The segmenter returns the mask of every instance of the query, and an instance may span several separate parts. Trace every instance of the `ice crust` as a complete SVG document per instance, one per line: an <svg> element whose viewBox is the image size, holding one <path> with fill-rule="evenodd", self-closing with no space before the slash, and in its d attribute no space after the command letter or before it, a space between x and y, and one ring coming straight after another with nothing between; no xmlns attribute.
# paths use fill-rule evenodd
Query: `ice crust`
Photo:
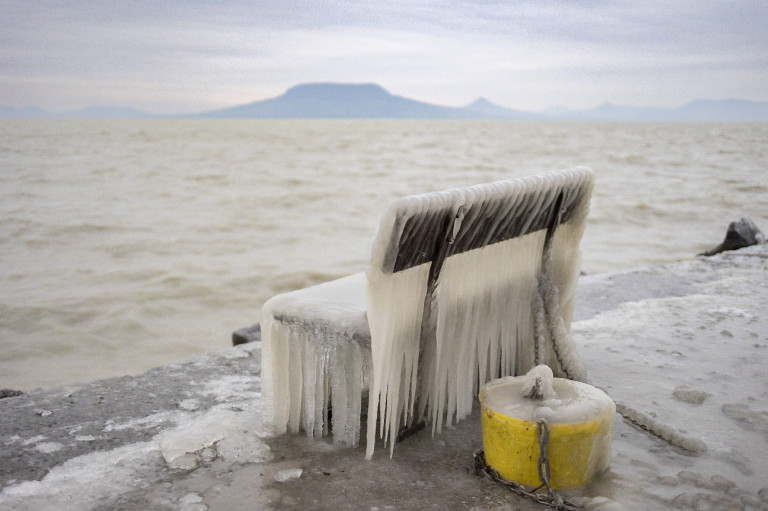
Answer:
<svg viewBox="0 0 768 511"><path fill-rule="evenodd" d="M538 176L410 197L397 202L383 215L367 272L279 296L268 301L262 309L264 420L278 433L304 431L309 437L333 432L334 442L353 446L359 442L362 393L368 389L367 457L371 458L377 434L392 446L399 429L417 417L427 416L434 432L468 415L481 384L502 376L526 373L540 357L559 375L578 358L568 339L575 287L580 268L580 247L593 179L591 170L580 168ZM432 228L447 212L456 216L448 243L460 239L469 248L487 238L490 244L448 255L441 267L433 295L427 297L431 261L395 271L402 240ZM554 229L549 255L543 258L548 226L540 224L559 198L569 199L568 218ZM521 235L497 242L494 230L512 217ZM465 213L486 231L466 232L462 219ZM420 345L425 327L434 333L434 342ZM556 352L553 337L565 337L565 344ZM538 358L535 352L534 333L541 339ZM424 320L425 303L429 303L429 322ZM545 327L536 333L536 321Z"/></svg>
<svg viewBox="0 0 768 511"><path fill-rule="evenodd" d="M122 421L118 419L102 428L107 434L128 429L142 429L148 426L167 425L149 440L129 443L112 449L95 451L71 458L53 468L40 480L24 481L6 486L0 493L0 510L70 510L120 508L113 500L118 493L141 490L166 467L177 473L198 468L202 463L220 458L234 467L249 463L263 463L273 458L269 446L263 440L264 432L261 427L261 410L258 390L258 379L244 375L230 375L206 381L201 396L213 396L217 403L201 412L187 411L180 401L178 410L165 410L140 419ZM41 434L26 441L45 453L57 452L62 444L50 442ZM181 501L182 509L193 509L202 499L193 502L191 497ZM95 440L76 436L75 441Z"/></svg>
<svg viewBox="0 0 768 511"><path fill-rule="evenodd" d="M551 384L552 395L539 399L531 399L523 396L527 392L528 382L525 377L514 377L510 376L487 383L481 390L481 400L484 405L496 412L506 416L533 423L540 419L544 419L551 424L576 424L614 415L616 408L611 398L604 392L588 384L561 378L554 378Z"/></svg>

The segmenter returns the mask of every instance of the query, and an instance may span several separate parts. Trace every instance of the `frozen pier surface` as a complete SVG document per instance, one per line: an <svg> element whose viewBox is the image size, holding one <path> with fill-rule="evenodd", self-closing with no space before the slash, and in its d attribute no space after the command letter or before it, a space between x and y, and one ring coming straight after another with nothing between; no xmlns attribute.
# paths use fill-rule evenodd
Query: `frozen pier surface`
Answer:
<svg viewBox="0 0 768 511"><path fill-rule="evenodd" d="M472 473L472 451L482 446L477 406L466 420L434 437L423 431L400 444L394 460L381 454L366 462L364 447L339 449L328 438L310 439L302 434L268 438L261 429L260 344L233 347L186 363L157 368L142 375L38 391L0 400L0 510L95 510L418 509L534 510L543 509ZM613 274L584 277L579 281L572 331L592 382L606 390L613 398L656 421L706 444L706 451L694 452L672 446L616 416L610 469L587 486L566 492L564 496L588 509L768 509L768 373L763 369L768 362L768 244L710 257Z"/></svg>

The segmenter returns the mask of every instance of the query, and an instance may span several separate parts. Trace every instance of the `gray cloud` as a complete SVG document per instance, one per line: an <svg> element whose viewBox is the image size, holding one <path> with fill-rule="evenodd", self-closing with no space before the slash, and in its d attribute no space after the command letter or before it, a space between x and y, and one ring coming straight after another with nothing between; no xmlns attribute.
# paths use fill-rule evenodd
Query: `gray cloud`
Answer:
<svg viewBox="0 0 768 511"><path fill-rule="evenodd" d="M768 16L767 1L724 2L718 1L642 3L614 1L426 2L414 7L410 1L378 3L258 1L207 2L35 1L6 0L0 4L0 103L18 106L33 104L56 109L78 108L95 103L137 107L159 112L193 111L245 102L276 95L298 82L327 80L351 82L376 81L395 93L443 104L466 104L481 94L500 104L521 108L541 108L557 103L586 108L607 100L621 103L672 106L697 97L739 97L768 100L768 36L761 24Z"/></svg>

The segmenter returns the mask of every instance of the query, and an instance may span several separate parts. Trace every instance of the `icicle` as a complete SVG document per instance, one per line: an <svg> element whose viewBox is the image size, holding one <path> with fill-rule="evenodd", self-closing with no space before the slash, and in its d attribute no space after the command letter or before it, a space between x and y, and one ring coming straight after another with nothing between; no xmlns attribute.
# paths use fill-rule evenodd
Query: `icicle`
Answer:
<svg viewBox="0 0 768 511"><path fill-rule="evenodd" d="M368 317L371 336L383 341L371 344L373 379L369 393L367 444L366 457L371 458L375 442L377 413L380 417L379 435L389 442L392 450L399 426L403 423L403 410L412 410L416 380L414 368L418 365L419 336L428 265L422 265L395 274L385 275L369 271L368 301L369 313Z"/></svg>
<svg viewBox="0 0 768 511"><path fill-rule="evenodd" d="M434 433L442 431L442 426L469 415L478 386L499 376L525 373L538 361L548 360L547 340L555 335L566 339L579 267L579 244L584 227L592 181L591 171L578 170L409 198L385 214L368 271L368 315L371 330L373 373L369 402L367 459L373 455L378 409L379 435L389 442L391 456L396 430L412 416L418 418L428 411ZM401 271L394 271L401 255L397 251L402 240L428 230L424 225L434 225L436 213L450 211L449 204L462 204L468 214L452 233L458 245L468 238L477 249L450 255L442 265L432 310L436 332L434 345L425 345L422 364L423 374L417 375L420 323L426 283L430 270L429 262ZM542 215L565 200L571 200L570 216L553 232L549 269L542 269L542 256L547 230ZM523 233L506 240L477 242L482 236L494 237L494 226L515 217L513 228ZM578 376L578 360L569 345L558 342L567 367ZM485 232L470 232L460 229L482 215L494 225L484 226ZM538 275L547 273L545 296L539 296ZM536 335L543 340L538 355L533 340ZM572 203L577 189L581 189L578 203Z"/></svg>
<svg viewBox="0 0 768 511"><path fill-rule="evenodd" d="M438 343L434 358L434 376L427 384L426 392L430 407L433 431L441 432L442 426L466 417L471 411L476 389L490 379L498 376L499 353L508 366L501 371L508 374L514 371L513 363L519 356L532 362L532 353L518 353L519 345L524 346L520 351L531 351L528 346L533 332L531 298L536 286L535 276L538 272L543 236L540 232L493 245L487 248L453 256L446 262L438 290ZM512 260L514 264L512 271L499 272L497 268L509 265Z"/></svg>
<svg viewBox="0 0 768 511"><path fill-rule="evenodd" d="M369 382L370 353L364 305L365 278L362 273L325 284L278 296L267 302L262 310L263 354L262 377L265 423L271 426L276 434L304 431L310 437L333 432L334 442L351 446L358 445L362 392ZM333 407L332 424L328 425L329 407Z"/></svg>

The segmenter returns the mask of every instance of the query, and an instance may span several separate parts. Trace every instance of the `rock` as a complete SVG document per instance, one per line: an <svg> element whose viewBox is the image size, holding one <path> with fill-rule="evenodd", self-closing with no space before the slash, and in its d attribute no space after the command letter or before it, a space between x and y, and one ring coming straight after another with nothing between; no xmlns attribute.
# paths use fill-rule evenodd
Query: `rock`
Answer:
<svg viewBox="0 0 768 511"><path fill-rule="evenodd" d="M248 343L261 341L261 330L260 323L256 323L255 325L237 330L232 335L232 342L233 346Z"/></svg>
<svg viewBox="0 0 768 511"><path fill-rule="evenodd" d="M724 251L735 250L765 242L765 236L754 223L751 219L744 217L737 221L731 222L728 228L724 241L718 246L698 255L709 256L714 255Z"/></svg>
<svg viewBox="0 0 768 511"><path fill-rule="evenodd" d="M22 391L10 389L0 389L0 399L19 396L24 394Z"/></svg>

